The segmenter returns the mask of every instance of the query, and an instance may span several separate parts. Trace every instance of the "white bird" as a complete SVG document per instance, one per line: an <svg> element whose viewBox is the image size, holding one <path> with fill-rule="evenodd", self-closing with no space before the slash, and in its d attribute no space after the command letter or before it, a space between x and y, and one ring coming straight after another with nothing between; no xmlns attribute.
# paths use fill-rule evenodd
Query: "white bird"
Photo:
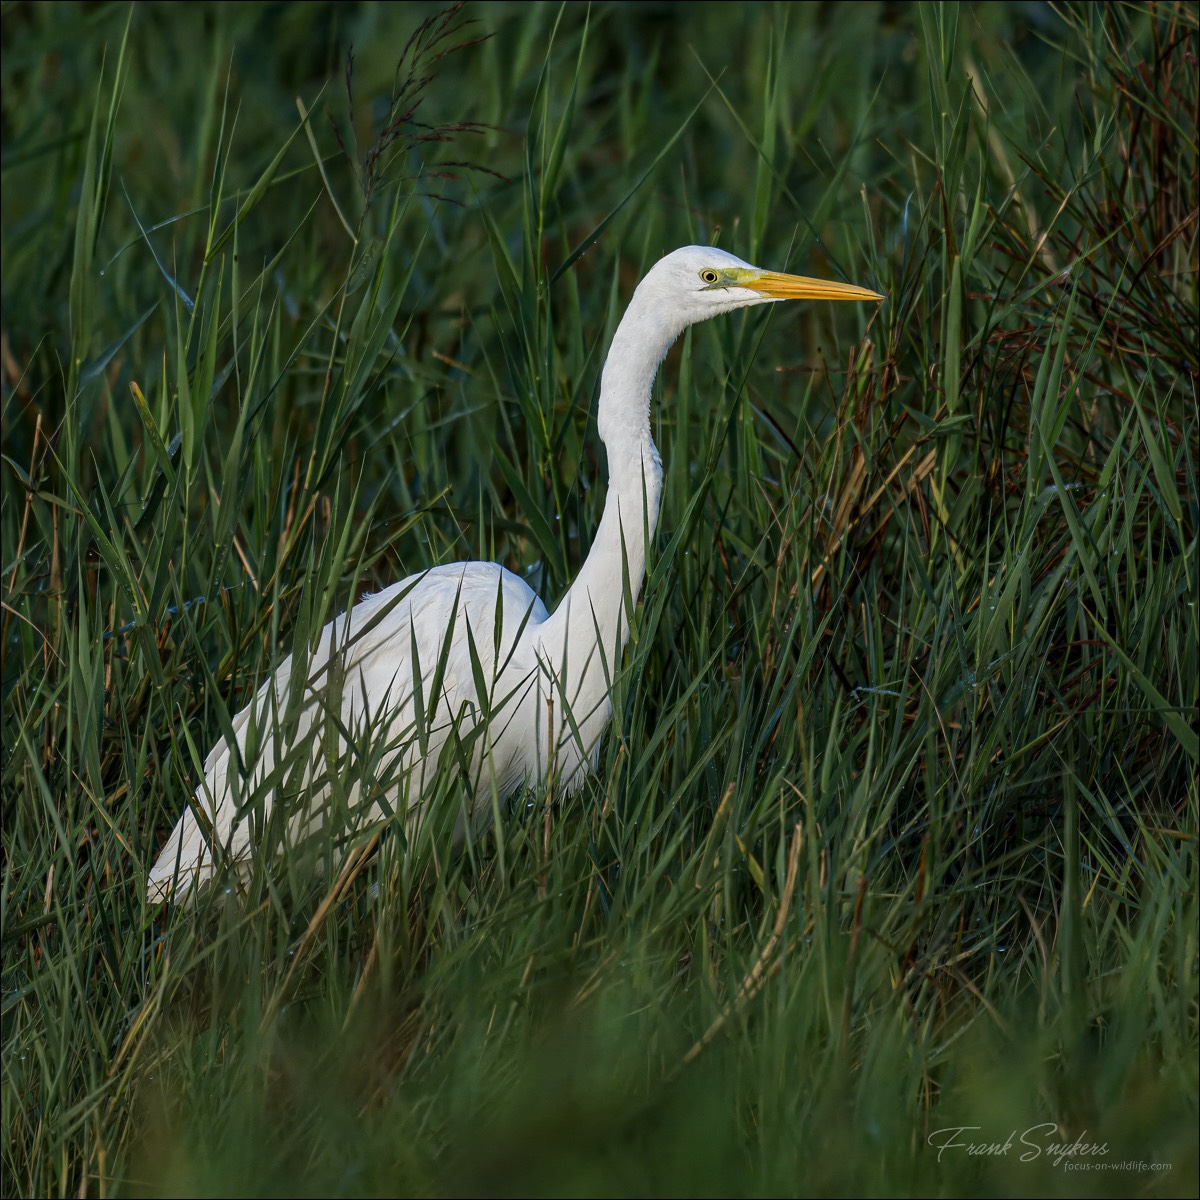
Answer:
<svg viewBox="0 0 1200 1200"><path fill-rule="evenodd" d="M208 755L202 784L163 847L148 877L150 901L185 896L223 861L246 863L274 813L291 842L338 819L349 833L392 812L413 823L432 790L439 766L450 755L467 774L474 816L485 814L525 784L548 785L560 794L574 791L597 762L600 738L611 716L611 689L629 633L630 614L645 577L647 545L658 524L663 469L650 429L651 387L661 361L685 327L720 314L782 299L881 300L885 297L862 287L764 271L714 247L686 246L663 257L642 279L615 334L602 374L597 427L608 457L609 486L596 538L577 576L552 614L524 581L497 563L466 562L432 567L363 600L324 627L316 647L298 670L290 655L232 722L237 745L223 739ZM356 758L355 784L338 788L348 756Z"/></svg>

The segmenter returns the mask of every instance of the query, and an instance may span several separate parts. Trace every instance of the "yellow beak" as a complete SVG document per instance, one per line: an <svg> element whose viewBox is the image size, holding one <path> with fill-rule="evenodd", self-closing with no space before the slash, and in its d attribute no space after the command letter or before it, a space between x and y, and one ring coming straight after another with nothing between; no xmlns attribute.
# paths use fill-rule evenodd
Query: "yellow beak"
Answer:
<svg viewBox="0 0 1200 1200"><path fill-rule="evenodd" d="M775 299L840 300L868 300L881 301L887 298L881 294L855 285L772 272L762 272L738 282L738 286L761 292Z"/></svg>

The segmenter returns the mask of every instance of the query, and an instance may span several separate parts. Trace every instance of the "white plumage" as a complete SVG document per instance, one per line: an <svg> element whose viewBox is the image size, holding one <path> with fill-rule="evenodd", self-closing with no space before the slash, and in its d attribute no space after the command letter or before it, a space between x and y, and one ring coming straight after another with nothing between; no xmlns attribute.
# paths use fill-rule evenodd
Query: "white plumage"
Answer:
<svg viewBox="0 0 1200 1200"><path fill-rule="evenodd" d="M345 824L347 834L391 812L416 821L441 763L451 758L473 792L476 814L530 782L571 792L595 765L600 738L611 713L610 691L630 629L627 601L636 603L645 574L647 544L658 522L663 467L650 434L649 406L652 381L666 352L686 326L723 312L780 299L883 299L866 289L759 270L718 249L688 246L661 259L642 280L614 336L602 376L597 425L608 455L609 487L596 539L574 582L551 615L527 583L495 563L459 563L434 567L364 599L327 625L297 678L290 655L233 721L236 748L224 739L208 754L203 782L157 858L147 881L150 900L178 897L209 877L221 859L242 863L252 854L268 820L282 820L289 840L297 840L332 819ZM365 792L336 783L349 755L357 760L355 776L372 781ZM288 811L273 814L281 798Z"/></svg>

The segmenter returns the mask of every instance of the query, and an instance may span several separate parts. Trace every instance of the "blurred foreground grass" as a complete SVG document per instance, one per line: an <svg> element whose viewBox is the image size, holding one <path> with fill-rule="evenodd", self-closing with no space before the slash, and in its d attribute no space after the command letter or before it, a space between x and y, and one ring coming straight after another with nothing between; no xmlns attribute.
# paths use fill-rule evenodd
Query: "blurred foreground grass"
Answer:
<svg viewBox="0 0 1200 1200"><path fill-rule="evenodd" d="M1197 1187L1197 74L1195 6L491 5L456 13L415 5L3 6L3 556L3 1191L24 1194L1194 1194ZM147 909L144 872L195 785L203 756L272 665L361 593L435 562L491 557L527 575L551 606L581 561L604 499L593 399L609 336L641 271L675 245L711 241L764 266L847 278L888 294L881 310L795 306L699 326L670 357L657 391L656 435L667 466L664 519L597 780L561 810L529 795L456 857L444 821L408 841L394 829L348 878L333 836L306 861L262 861L242 896L215 891L193 912Z"/></svg>

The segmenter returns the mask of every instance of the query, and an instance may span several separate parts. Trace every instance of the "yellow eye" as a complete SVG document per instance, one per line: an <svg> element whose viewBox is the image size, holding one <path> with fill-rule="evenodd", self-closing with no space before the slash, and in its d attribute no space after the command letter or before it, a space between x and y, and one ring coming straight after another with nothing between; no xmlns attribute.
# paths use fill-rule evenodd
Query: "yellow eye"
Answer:
<svg viewBox="0 0 1200 1200"><path fill-rule="evenodd" d="M703 282L707 284L715 284L718 279L718 275L716 271L712 269L705 269L700 272L700 276Z"/></svg>

